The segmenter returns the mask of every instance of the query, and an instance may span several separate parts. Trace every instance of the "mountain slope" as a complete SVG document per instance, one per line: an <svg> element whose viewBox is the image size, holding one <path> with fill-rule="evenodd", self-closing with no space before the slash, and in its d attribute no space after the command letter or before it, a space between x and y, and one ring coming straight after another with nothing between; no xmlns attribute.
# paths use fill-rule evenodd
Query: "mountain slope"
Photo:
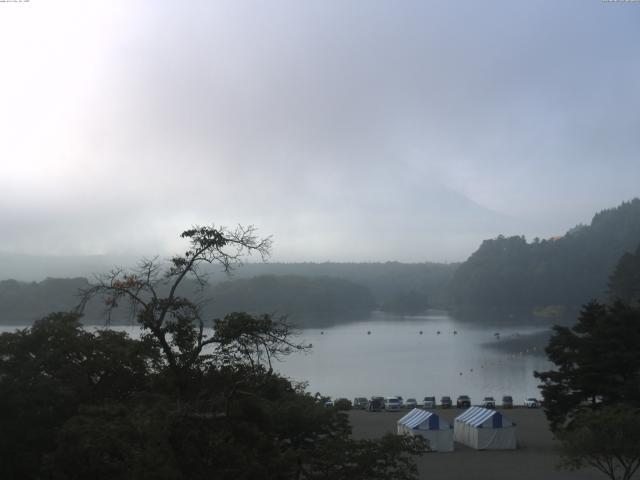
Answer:
<svg viewBox="0 0 640 480"><path fill-rule="evenodd" d="M623 253L634 251L640 243L640 199L636 198L617 207L599 212L594 216L590 225L576 227L561 237L528 243L522 236L506 237L500 236L491 240L487 240L457 269L449 286L450 295L456 305L469 306L530 306L560 304L574 306L584 303L592 298L603 297L607 290L608 278Z"/></svg>

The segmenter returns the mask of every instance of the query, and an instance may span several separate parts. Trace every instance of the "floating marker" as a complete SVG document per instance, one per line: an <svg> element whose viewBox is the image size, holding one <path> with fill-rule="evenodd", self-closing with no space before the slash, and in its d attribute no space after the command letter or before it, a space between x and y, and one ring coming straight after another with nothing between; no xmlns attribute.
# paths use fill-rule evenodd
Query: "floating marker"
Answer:
<svg viewBox="0 0 640 480"><path fill-rule="evenodd" d="M371 331L367 331L367 334L370 335L371 333Z"/></svg>
<svg viewBox="0 0 640 480"><path fill-rule="evenodd" d="M423 333L422 329L421 331L420 329L419 334L422 335Z"/></svg>

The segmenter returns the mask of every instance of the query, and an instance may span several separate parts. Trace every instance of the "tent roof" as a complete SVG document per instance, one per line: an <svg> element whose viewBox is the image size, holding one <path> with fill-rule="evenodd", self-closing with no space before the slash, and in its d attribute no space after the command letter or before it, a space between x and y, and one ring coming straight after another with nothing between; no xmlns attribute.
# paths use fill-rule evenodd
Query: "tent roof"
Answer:
<svg viewBox="0 0 640 480"><path fill-rule="evenodd" d="M482 425L490 418L495 416L499 416L499 422L493 422L502 426L502 415L498 412L494 410L490 409L486 409L481 407L471 407L462 414L456 417L455 421L465 423L470 425L474 427L478 427Z"/></svg>
<svg viewBox="0 0 640 480"><path fill-rule="evenodd" d="M440 419L435 413L428 411L415 408L400 419L396 422L400 425L404 425L412 429L417 428L417 427L426 423L429 427L436 426L435 429L439 429L439 421L434 422L429 420L433 417L432 421L434 419Z"/></svg>

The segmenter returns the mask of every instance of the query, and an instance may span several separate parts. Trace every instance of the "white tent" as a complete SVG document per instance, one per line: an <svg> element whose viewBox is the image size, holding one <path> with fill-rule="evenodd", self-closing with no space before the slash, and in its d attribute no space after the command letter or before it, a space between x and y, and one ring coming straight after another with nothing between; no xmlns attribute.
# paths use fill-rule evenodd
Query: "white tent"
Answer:
<svg viewBox="0 0 640 480"><path fill-rule="evenodd" d="M479 407L471 407L455 419L454 424L454 437L455 441L479 450L488 449L515 449L517 446L516 435L516 427L514 423L508 420L499 412L492 410Z"/></svg>
<svg viewBox="0 0 640 480"><path fill-rule="evenodd" d="M415 408L397 422L397 434L420 435L427 440L432 451L447 452L453 451L453 430L451 425L447 422L442 420L439 416L432 412Z"/></svg>

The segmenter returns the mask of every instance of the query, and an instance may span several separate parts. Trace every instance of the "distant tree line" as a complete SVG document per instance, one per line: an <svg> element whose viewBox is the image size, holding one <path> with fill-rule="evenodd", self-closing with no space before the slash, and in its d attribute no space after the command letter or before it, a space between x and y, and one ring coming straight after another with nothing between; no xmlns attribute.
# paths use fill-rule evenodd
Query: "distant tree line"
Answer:
<svg viewBox="0 0 640 480"><path fill-rule="evenodd" d="M418 292L415 290L409 290L411 291L398 293L393 296L383 303L380 307L381 310L386 312L409 315L422 313L428 309L431 305L429 302L429 297L427 294Z"/></svg>
<svg viewBox="0 0 640 480"><path fill-rule="evenodd" d="M51 312L72 310L79 300L78 293L82 288L86 288L90 282L85 278L56 279L48 278L40 282L22 282L14 280L0 280L0 324L14 325L19 324L30 324L35 320L43 317ZM100 311L96 310L96 316L100 316Z"/></svg>
<svg viewBox="0 0 640 480"><path fill-rule="evenodd" d="M221 318L232 311L245 311L253 313L267 312L285 316L341 316L367 314L378 307L368 288L340 278L262 275L258 277L221 282L200 288L194 280L185 281L179 292L198 303L208 316ZM0 324L30 324L36 318L45 316L50 311L67 311L73 309L79 300L78 292L90 285L86 278L72 279L47 279L42 282L17 282L13 280L0 281ZM104 318L102 305L87 305L84 322L102 322ZM126 308L112 313L111 323L131 323L131 314ZM164 292L164 286L159 286L160 292Z"/></svg>
<svg viewBox="0 0 640 480"><path fill-rule="evenodd" d="M294 316L307 325L314 322L312 316L342 318L365 315L378 308L390 312L404 314L418 313L434 305L432 299L440 298L436 305L442 306L443 289L454 269L450 266L441 269L433 264L332 264L326 269L336 276L319 275L324 269L318 264L291 264L284 268L282 264L273 264L273 270L279 274L264 274L269 268L262 269L251 263L237 270L232 277L213 274L211 283L202 288L193 280L185 281L181 288L182 294L199 303L209 315L221 317L232 311L265 312ZM72 309L78 301L77 292L90 284L86 278L60 279L49 278L41 282L20 282L13 280L0 281L0 324L28 324L52 311L63 311ZM84 315L84 322L99 322L102 318L102 307L90 305ZM115 323L131 322L131 318L126 311L112 313L111 321ZM301 274L283 273L291 271ZM345 276L338 276L342 270Z"/></svg>
<svg viewBox="0 0 640 480"><path fill-rule="evenodd" d="M561 237L527 242L523 236L503 237L487 240L462 264L415 263L409 264L395 262L377 263L250 263L237 270L231 278L211 268L202 270L210 278L210 285L203 289L195 281L185 281L181 293L202 304L206 312L220 317L231 311L270 312L298 317L312 315L340 318L366 314L376 309L399 314L419 314L430 308L456 308L461 315L465 308L480 309L488 308L525 309L549 313L552 305L576 308L594 298L605 299L609 292L628 302L640 289L636 266L640 261L640 199L635 199L595 215L590 225L575 227ZM89 284L85 278L47 279L41 282L0 281L0 323L15 324L30 323L52 311L69 310L75 303L77 290ZM102 312L95 305L85 312L85 322L99 318ZM131 321L127 314L119 313L112 319L116 322Z"/></svg>
<svg viewBox="0 0 640 480"><path fill-rule="evenodd" d="M251 313L268 312L283 315L308 314L321 314L325 315L369 312L376 308L376 303L369 289L363 286L341 278L321 277L306 277L290 275L277 276L273 275L263 275L252 278L242 279L218 283L210 288L211 302L204 308L217 316L236 311L246 311Z"/></svg>

